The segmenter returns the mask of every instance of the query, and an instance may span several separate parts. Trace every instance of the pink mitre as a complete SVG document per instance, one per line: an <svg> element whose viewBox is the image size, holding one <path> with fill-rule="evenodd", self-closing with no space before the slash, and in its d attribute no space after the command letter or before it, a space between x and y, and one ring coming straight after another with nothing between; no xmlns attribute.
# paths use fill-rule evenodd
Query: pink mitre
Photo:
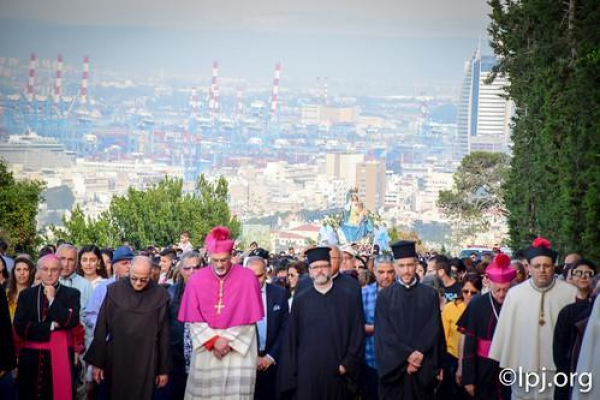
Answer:
<svg viewBox="0 0 600 400"><path fill-rule="evenodd" d="M216 253L231 253L234 246L234 242L231 238L231 232L227 227L219 226L212 229L205 239L205 245L207 248L209 253L213 254Z"/></svg>
<svg viewBox="0 0 600 400"><path fill-rule="evenodd" d="M489 280L496 283L506 283L510 282L515 279L517 274L517 270L511 266L511 259L507 254L500 253L495 257L490 265L486 269L486 274Z"/></svg>

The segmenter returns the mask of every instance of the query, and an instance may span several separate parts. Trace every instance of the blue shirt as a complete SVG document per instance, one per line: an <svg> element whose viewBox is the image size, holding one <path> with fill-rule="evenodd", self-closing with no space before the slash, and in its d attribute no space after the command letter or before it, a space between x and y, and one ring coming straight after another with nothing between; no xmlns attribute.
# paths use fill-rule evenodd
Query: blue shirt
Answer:
<svg viewBox="0 0 600 400"><path fill-rule="evenodd" d="M85 310L83 313L84 317L84 323L86 330L94 331L98 315L102 304L106 295L107 291L107 286L117 281L115 276L114 276L99 283L95 290L94 290Z"/></svg>
<svg viewBox="0 0 600 400"><path fill-rule="evenodd" d="M83 316L85 312L87 306L93 292L93 287L91 283L86 279L75 272L73 272L70 276L65 278L61 277L59 279L60 284L69 287L77 289L80 293L81 320L83 323Z"/></svg>
<svg viewBox="0 0 600 400"><path fill-rule="evenodd" d="M378 286L376 282L362 288L362 295L365 324L374 325L375 319L375 310L378 292ZM365 361L368 366L374 369L377 369L375 357L374 336L372 335L365 335Z"/></svg>

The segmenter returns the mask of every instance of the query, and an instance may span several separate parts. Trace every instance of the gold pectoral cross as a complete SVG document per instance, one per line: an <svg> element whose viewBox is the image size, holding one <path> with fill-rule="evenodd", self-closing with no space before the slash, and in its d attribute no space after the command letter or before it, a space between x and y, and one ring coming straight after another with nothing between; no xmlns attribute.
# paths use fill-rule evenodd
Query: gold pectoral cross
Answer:
<svg viewBox="0 0 600 400"><path fill-rule="evenodd" d="M217 314L220 314L222 310L225 306L223 303L224 285L224 280L219 280L219 291L218 304L214 306L217 311Z"/></svg>

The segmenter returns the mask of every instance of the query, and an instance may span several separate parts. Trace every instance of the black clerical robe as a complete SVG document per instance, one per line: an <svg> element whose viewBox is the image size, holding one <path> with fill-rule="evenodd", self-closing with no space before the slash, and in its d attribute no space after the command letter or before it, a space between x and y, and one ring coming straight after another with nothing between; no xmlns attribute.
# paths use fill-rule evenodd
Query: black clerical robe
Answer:
<svg viewBox="0 0 600 400"><path fill-rule="evenodd" d="M335 286L336 285L344 288L348 291L353 294L358 298L360 309L362 309L362 290L357 280L346 274L339 273L332 279ZM300 278L296 292L296 296L294 299L295 302L297 296L306 290L313 289L313 282L308 273Z"/></svg>
<svg viewBox="0 0 600 400"><path fill-rule="evenodd" d="M557 368L557 372L564 373L568 376L572 372L576 371L577 359L573 359L578 337L578 332L577 323L582 320L588 317L591 311L593 303L587 299L577 301L564 307L559 313L554 332L553 349L553 357ZM556 386L554 393L554 400L569 400L572 388L568 385L564 386Z"/></svg>
<svg viewBox="0 0 600 400"><path fill-rule="evenodd" d="M53 371L51 351L60 351L63 358L67 354L71 375L71 394L73 399L75 392L75 372L73 363L74 359L72 343L60 349L48 350L32 348L38 346L46 346L50 344L53 331L61 335L70 336L70 332L79 323L80 303L80 292L76 289L57 284L54 299L50 305L41 284L24 290L19 294L16 312L14 319L14 327L18 336L24 340L23 347L20 352L18 363L17 386L20 399L53 399L53 382L54 374L59 372ZM51 328L54 321L54 329Z"/></svg>
<svg viewBox="0 0 600 400"><path fill-rule="evenodd" d="M495 301L490 292L472 299L457 324L459 331L465 335L463 351L462 381L463 385L475 385L475 399L510 399L511 395L510 387L502 385L499 380L499 374L501 370L497 361L486 357L493 337L497 322L497 317L500 313L501 304Z"/></svg>
<svg viewBox="0 0 600 400"><path fill-rule="evenodd" d="M338 399L343 400L351 398L352 392L356 391L356 385L360 372L360 366L364 353L364 328L362 320L355 307L355 295L341 287L335 285L324 295L313 288L303 291L294 301L291 314L288 319L287 335L285 335L280 356L278 382L278 389L282 399ZM339 365L345 366L347 372L344 376L340 375Z"/></svg>
<svg viewBox="0 0 600 400"><path fill-rule="evenodd" d="M382 290L378 295L375 316L375 352L379 369L380 399L433 399L435 389L439 382L437 377L443 365L446 347L440 311L438 294L430 287L417 283L408 287L396 282L389 287ZM417 373L408 374L407 369L409 355L416 350L425 356Z"/></svg>
<svg viewBox="0 0 600 400"><path fill-rule="evenodd" d="M5 291L0 290L0 366L0 373L10 371L16 367L15 349L14 348L12 333L12 326Z"/></svg>
<svg viewBox="0 0 600 400"><path fill-rule="evenodd" d="M124 399L136 399L143 400L152 398L156 375L169 374L171 365L169 339L169 296L164 288L151 281L146 288L138 292L133 289L129 279L123 279L108 286L107 293L100 310L94 334L94 338L84 359L90 364L103 369L108 388L108 397L113 400Z"/></svg>

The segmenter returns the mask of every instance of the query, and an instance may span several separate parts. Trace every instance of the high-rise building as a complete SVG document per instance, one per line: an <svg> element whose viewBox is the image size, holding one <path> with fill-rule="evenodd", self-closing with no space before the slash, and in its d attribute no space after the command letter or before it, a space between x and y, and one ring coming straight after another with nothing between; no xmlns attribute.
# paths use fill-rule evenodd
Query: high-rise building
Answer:
<svg viewBox="0 0 600 400"><path fill-rule="evenodd" d="M332 153L326 155L326 172L327 176L335 178L340 178L344 180L347 186L347 191L355 187L357 180L357 165L364 161L364 154L330 154Z"/></svg>
<svg viewBox="0 0 600 400"><path fill-rule="evenodd" d="M505 88L509 83L508 78L498 75L491 84L487 82L497 61L494 56L482 56L479 46L472 59L465 64L465 76L462 84L457 115L457 139L454 154L455 160L459 160L467 154L473 151L485 151L510 153L511 133L510 123L514 112L514 103L505 97L506 93Z"/></svg>
<svg viewBox="0 0 600 400"><path fill-rule="evenodd" d="M367 161L357 163L356 168L356 186L358 190L359 198L363 201L365 209L373 212L377 212L379 208L383 206L385 202L386 184L386 167L385 162L377 161Z"/></svg>

